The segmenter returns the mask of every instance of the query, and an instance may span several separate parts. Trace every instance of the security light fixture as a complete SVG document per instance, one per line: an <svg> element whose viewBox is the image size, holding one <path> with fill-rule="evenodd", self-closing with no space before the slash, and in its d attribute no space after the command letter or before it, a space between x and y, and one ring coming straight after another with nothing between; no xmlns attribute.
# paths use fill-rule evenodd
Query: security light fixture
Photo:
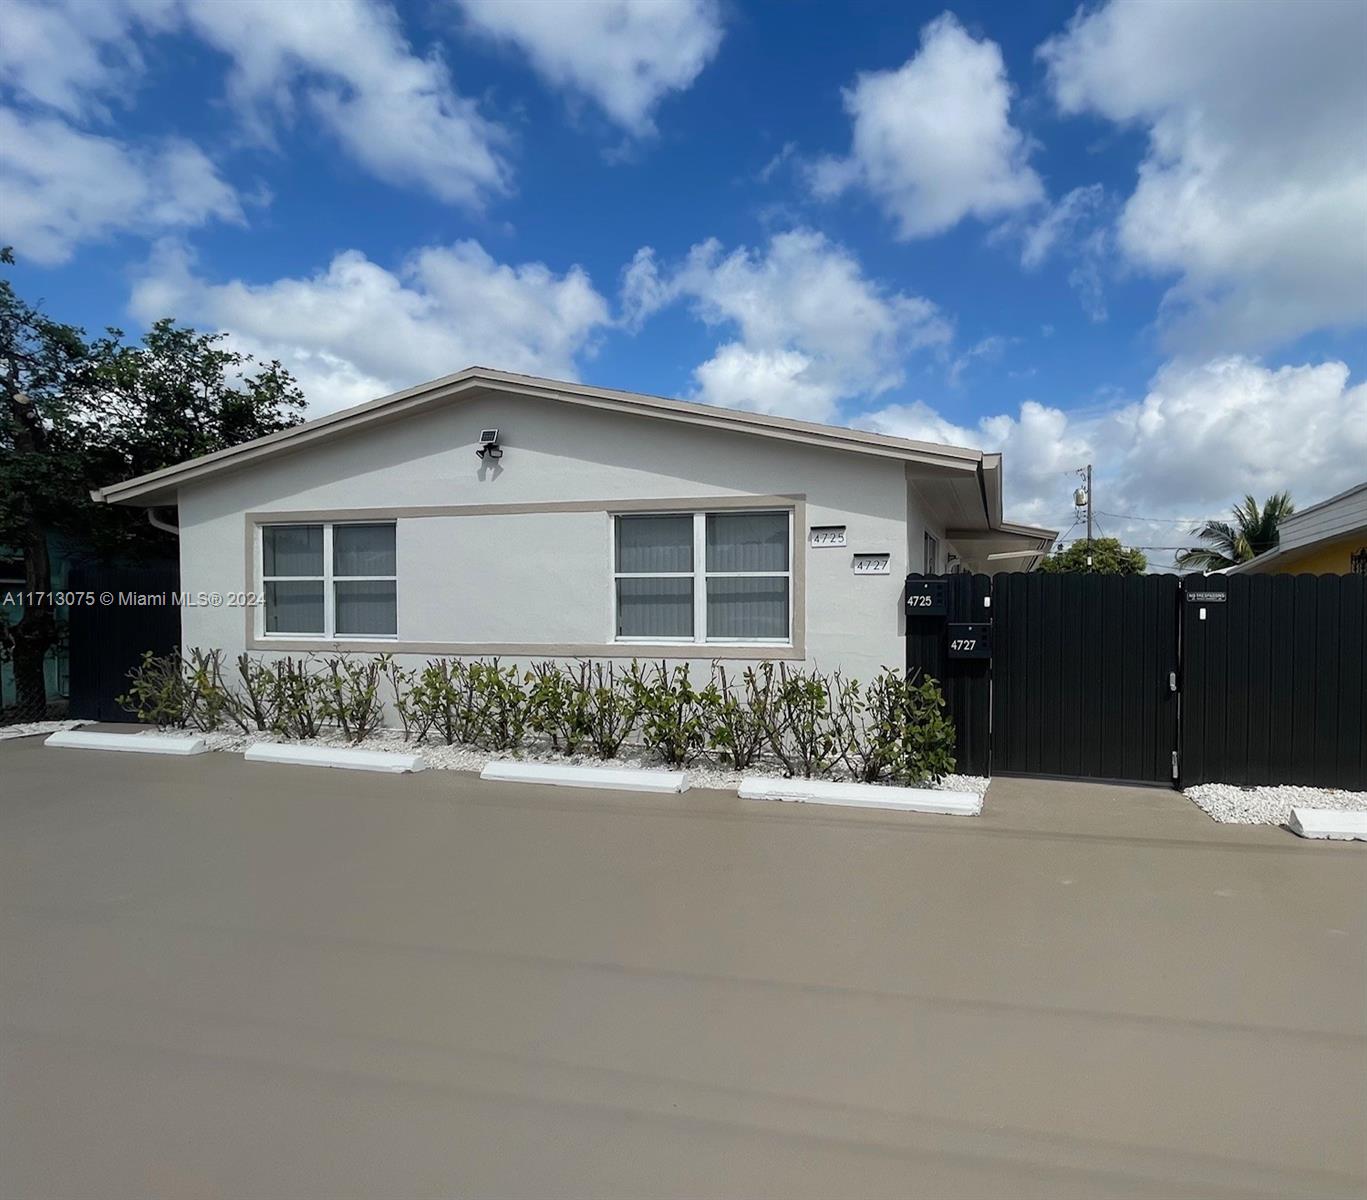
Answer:
<svg viewBox="0 0 1367 1200"><path fill-rule="evenodd" d="M499 444L499 431L495 429L484 429L479 436L479 445L476 451L477 456L482 459L488 457L496 460L502 457L503 451Z"/></svg>

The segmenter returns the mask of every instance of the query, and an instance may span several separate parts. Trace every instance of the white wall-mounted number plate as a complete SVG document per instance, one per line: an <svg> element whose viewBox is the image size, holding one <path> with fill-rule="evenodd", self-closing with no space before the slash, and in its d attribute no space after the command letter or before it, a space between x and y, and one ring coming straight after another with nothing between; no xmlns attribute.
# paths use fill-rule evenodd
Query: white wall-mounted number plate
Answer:
<svg viewBox="0 0 1367 1200"><path fill-rule="evenodd" d="M841 547L846 546L846 526L811 526L809 532L809 547L816 548Z"/></svg>
<svg viewBox="0 0 1367 1200"><path fill-rule="evenodd" d="M890 554L884 553L854 554L852 561L852 571L857 575L890 575Z"/></svg>

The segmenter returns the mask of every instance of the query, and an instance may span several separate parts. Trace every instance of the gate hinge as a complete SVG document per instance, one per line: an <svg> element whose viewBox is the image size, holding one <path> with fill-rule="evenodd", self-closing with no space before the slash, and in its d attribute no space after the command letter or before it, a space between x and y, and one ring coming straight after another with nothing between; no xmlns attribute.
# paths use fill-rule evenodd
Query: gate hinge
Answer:
<svg viewBox="0 0 1367 1200"><path fill-rule="evenodd" d="M1171 777L1176 781L1179 777L1179 755L1177 749L1171 752Z"/></svg>

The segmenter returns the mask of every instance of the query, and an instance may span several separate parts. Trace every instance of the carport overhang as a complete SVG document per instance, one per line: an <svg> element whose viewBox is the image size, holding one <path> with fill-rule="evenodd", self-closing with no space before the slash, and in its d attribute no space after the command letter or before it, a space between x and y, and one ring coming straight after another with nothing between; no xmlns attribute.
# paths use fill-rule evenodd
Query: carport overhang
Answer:
<svg viewBox="0 0 1367 1200"><path fill-rule="evenodd" d="M946 540L953 545L965 569L980 573L1023 572L1034 570L1049 552L1057 535L1055 531L1026 526L1005 524L1001 528L986 530L947 529Z"/></svg>
<svg viewBox="0 0 1367 1200"><path fill-rule="evenodd" d="M944 530L944 536L964 568L978 573L1022 572L1034 569L1050 551L1059 531L1004 521L1002 493L1002 454L985 452L977 463L951 464L908 463L906 469L908 488L921 509ZM993 554L1011 554L1010 558L991 559Z"/></svg>

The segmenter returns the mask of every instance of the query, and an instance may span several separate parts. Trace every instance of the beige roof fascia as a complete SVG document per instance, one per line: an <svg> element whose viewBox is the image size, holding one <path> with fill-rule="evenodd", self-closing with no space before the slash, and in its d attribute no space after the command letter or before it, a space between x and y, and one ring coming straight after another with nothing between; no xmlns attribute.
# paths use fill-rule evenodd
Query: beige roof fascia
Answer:
<svg viewBox="0 0 1367 1200"><path fill-rule="evenodd" d="M975 449L926 443L852 429L488 369L473 366L454 374L305 422L282 431L93 491L94 500L115 504L152 504L171 496L178 487L222 472L236 469L371 425L389 421L468 392L508 392L631 414L635 414L748 433L805 444L933 465L952 470L979 471L992 459L998 519L1000 515L1000 455L986 455Z"/></svg>

